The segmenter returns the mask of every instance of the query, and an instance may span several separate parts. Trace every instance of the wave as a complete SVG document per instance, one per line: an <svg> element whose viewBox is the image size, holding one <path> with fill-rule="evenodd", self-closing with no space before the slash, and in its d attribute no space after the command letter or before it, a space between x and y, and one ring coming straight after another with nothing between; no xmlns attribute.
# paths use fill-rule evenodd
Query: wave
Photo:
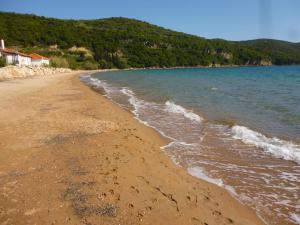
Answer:
<svg viewBox="0 0 300 225"><path fill-rule="evenodd" d="M210 183L212 183L218 186L222 187L224 184L222 180L220 179L215 179L210 177L206 175L201 167L196 166L194 167L190 167L187 169L189 174L193 176L206 181Z"/></svg>
<svg viewBox="0 0 300 225"><path fill-rule="evenodd" d="M299 164L300 164L300 146L287 141L281 140L275 137L273 138L269 138L260 133L257 132L249 129L249 128L242 126L236 125L232 127L233 137L247 144L253 145L262 149L269 153L278 158L282 158L286 160L291 160Z"/></svg>
<svg viewBox="0 0 300 225"><path fill-rule="evenodd" d="M141 100L137 99L137 98L134 93L134 92L127 88L123 88L119 91L124 94L128 96L129 98L129 102L134 108L133 114L134 113L137 117L138 115L138 110L141 106L142 108L142 104L143 102Z"/></svg>
<svg viewBox="0 0 300 225"><path fill-rule="evenodd" d="M155 104L141 100L137 98L134 92L129 89L125 87L123 87L120 91L120 92L129 97L129 103L133 106L134 110L132 112L137 120L143 124L154 129L160 133L163 136L171 140L172 142L170 143L173 143L173 141L177 141L176 139L168 135L164 132L156 127L149 124L147 121L140 119L140 112L142 108L150 107L155 107Z"/></svg>
<svg viewBox="0 0 300 225"><path fill-rule="evenodd" d="M222 179L210 178L212 177L207 176L202 168L198 166L192 166L194 167L189 167L187 170L189 174L195 177L206 181L210 183L214 184L227 190L230 194L234 196L238 196L234 188L228 185L225 185Z"/></svg>
<svg viewBox="0 0 300 225"><path fill-rule="evenodd" d="M300 146L284 140L281 140L275 137L273 138L269 138L262 134L252 130L246 127L238 125L235 125L231 128L232 138L240 140L246 144L255 146L262 149L267 152L278 158L282 158L286 160L291 160L299 164L300 164ZM145 101L137 97L134 92L126 87L117 90L128 97L128 101L134 108L132 112L139 121L144 124L155 129L164 136L171 140L172 140L171 145L183 143L154 126L152 126L145 120L140 118L142 110L146 110L152 108L156 108L164 111L168 113L173 113L178 115L182 115L183 117L188 119L192 122L201 123L204 119L192 111L185 108L177 104L172 101L168 101L163 105ZM116 91L110 85L105 82L91 76L87 75L88 76L82 76L81 79L88 84L93 86L100 87L104 89L107 97L111 97L109 96Z"/></svg>
<svg viewBox="0 0 300 225"><path fill-rule="evenodd" d="M98 79L94 78L90 75L85 75L80 77L82 81L89 85L93 87L99 88L103 88L106 94L104 95L107 96L110 91L108 84Z"/></svg>
<svg viewBox="0 0 300 225"><path fill-rule="evenodd" d="M193 147L197 146L197 144L195 143L189 143L178 141L175 141L171 142L167 145L163 146L162 149L168 148L169 147L178 146Z"/></svg>
<svg viewBox="0 0 300 225"><path fill-rule="evenodd" d="M199 123L203 121L203 118L202 118L198 115L194 113L190 110L188 110L181 106L176 104L175 103L171 101L167 101L165 104L166 108L166 111L173 113L181 114L185 117L193 121L199 122Z"/></svg>

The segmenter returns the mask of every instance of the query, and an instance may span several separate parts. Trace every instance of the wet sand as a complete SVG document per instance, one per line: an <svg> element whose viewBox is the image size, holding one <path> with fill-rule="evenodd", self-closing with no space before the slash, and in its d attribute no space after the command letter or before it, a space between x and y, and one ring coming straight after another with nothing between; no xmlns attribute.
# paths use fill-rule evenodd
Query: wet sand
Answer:
<svg viewBox="0 0 300 225"><path fill-rule="evenodd" d="M79 72L48 77L38 77L21 80L13 80L0 83L0 218L0 224L148 224L170 224L174 225L195 224L203 225L236 224L263 224L252 210L240 204L223 189L188 175L185 170L176 166L159 148L167 143L159 134L135 120L131 114L90 89L78 80Z"/></svg>

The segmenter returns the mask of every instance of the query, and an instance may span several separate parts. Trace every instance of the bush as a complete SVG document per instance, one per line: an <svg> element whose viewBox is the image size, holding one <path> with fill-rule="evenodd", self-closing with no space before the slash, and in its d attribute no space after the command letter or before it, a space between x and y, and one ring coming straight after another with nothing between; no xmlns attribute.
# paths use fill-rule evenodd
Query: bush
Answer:
<svg viewBox="0 0 300 225"><path fill-rule="evenodd" d="M70 69L75 70L79 68L80 66L81 65L77 62L76 57L68 55L66 59L69 65L69 67Z"/></svg>
<svg viewBox="0 0 300 225"><path fill-rule="evenodd" d="M0 67L5 67L6 65L6 59L4 57L0 57Z"/></svg>
<svg viewBox="0 0 300 225"><path fill-rule="evenodd" d="M100 59L98 63L99 63L99 68L102 69L111 69L113 66L114 65L110 62L105 61L107 60L101 59Z"/></svg>
<svg viewBox="0 0 300 225"><path fill-rule="evenodd" d="M81 67L82 69L89 70L94 70L98 69L98 64L94 63L90 61L87 61L83 63Z"/></svg>
<svg viewBox="0 0 300 225"><path fill-rule="evenodd" d="M58 68L69 68L69 64L67 60L67 59L60 57L52 57L50 60L50 66Z"/></svg>

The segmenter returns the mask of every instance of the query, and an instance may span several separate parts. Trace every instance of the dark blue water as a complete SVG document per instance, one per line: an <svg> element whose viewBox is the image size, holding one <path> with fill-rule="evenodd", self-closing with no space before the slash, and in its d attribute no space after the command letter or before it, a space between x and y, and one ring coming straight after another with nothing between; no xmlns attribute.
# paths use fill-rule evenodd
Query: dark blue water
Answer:
<svg viewBox="0 0 300 225"><path fill-rule="evenodd" d="M270 224L295 224L300 223L300 99L300 66L287 66L283 67L251 67L229 68L144 70L106 72L83 78L87 83L104 89L107 97L132 111L138 120L154 128L170 139L170 144L162 148L171 157L173 161L193 175L226 188L229 192L244 203L255 209L260 217Z"/></svg>

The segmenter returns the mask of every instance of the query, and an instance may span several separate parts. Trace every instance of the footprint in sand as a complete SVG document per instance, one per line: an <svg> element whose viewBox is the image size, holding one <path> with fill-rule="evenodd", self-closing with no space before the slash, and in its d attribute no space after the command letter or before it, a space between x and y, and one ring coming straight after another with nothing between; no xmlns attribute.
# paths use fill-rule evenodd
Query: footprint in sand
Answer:
<svg viewBox="0 0 300 225"><path fill-rule="evenodd" d="M226 218L227 221L231 224L234 222L231 218Z"/></svg>
<svg viewBox="0 0 300 225"><path fill-rule="evenodd" d="M154 203L157 203L158 201L158 199L156 198L154 198L150 200Z"/></svg>
<svg viewBox="0 0 300 225"><path fill-rule="evenodd" d="M138 192L139 194L139 191L136 187L132 186L131 185L131 189L135 190L137 194Z"/></svg>
<svg viewBox="0 0 300 225"><path fill-rule="evenodd" d="M100 198L103 199L105 199L107 195L106 193L102 193L101 195L100 193Z"/></svg>
<svg viewBox="0 0 300 225"><path fill-rule="evenodd" d="M204 223L199 219L195 217L192 217L191 220L194 225L201 225L206 224Z"/></svg>
<svg viewBox="0 0 300 225"><path fill-rule="evenodd" d="M137 218L138 217L141 222L142 220L142 219L144 216L142 212L138 212Z"/></svg>
<svg viewBox="0 0 300 225"><path fill-rule="evenodd" d="M220 212L215 210L215 211L212 212L212 215L217 216L221 216L223 214Z"/></svg>
<svg viewBox="0 0 300 225"><path fill-rule="evenodd" d="M152 211L153 210L152 206L147 206L146 209L148 211Z"/></svg>

